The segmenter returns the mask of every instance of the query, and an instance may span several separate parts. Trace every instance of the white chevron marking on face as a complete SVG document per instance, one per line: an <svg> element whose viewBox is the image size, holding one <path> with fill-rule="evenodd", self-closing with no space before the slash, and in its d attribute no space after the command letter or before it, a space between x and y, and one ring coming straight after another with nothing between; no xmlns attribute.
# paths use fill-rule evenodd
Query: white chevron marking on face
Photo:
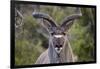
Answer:
<svg viewBox="0 0 100 69"><path fill-rule="evenodd" d="M63 37L63 35L54 35L54 37L59 38Z"/></svg>

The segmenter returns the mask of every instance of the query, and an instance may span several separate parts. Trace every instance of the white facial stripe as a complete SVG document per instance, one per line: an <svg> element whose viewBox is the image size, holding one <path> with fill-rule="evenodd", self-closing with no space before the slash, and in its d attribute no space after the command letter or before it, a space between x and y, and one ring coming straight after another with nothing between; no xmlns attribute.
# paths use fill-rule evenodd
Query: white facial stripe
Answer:
<svg viewBox="0 0 100 69"><path fill-rule="evenodd" d="M59 38L63 37L63 35L54 35L54 37Z"/></svg>

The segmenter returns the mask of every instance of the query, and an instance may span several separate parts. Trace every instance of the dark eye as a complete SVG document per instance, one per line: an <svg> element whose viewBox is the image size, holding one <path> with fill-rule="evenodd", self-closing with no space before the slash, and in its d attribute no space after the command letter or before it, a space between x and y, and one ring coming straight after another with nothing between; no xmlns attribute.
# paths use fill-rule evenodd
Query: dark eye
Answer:
<svg viewBox="0 0 100 69"><path fill-rule="evenodd" d="M58 47L58 45L55 45L55 47Z"/></svg>
<svg viewBox="0 0 100 69"><path fill-rule="evenodd" d="M62 47L62 45L59 46Z"/></svg>
<svg viewBox="0 0 100 69"><path fill-rule="evenodd" d="M65 31L64 33L63 31L63 35L66 35Z"/></svg>
<svg viewBox="0 0 100 69"><path fill-rule="evenodd" d="M54 35L54 31L53 33L50 34L53 35Z"/></svg>

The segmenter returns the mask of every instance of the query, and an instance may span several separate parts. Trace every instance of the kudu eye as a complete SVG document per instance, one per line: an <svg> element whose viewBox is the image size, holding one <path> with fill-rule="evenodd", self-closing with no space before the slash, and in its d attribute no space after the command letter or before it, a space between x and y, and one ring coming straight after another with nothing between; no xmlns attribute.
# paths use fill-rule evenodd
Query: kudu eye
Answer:
<svg viewBox="0 0 100 69"><path fill-rule="evenodd" d="M62 47L62 45L59 46Z"/></svg>
<svg viewBox="0 0 100 69"><path fill-rule="evenodd" d="M51 35L54 35L56 33L52 32Z"/></svg>
<svg viewBox="0 0 100 69"><path fill-rule="evenodd" d="M58 45L54 46L57 47L58 47Z"/></svg>
<svg viewBox="0 0 100 69"><path fill-rule="evenodd" d="M64 32L61 34L66 35L66 33Z"/></svg>

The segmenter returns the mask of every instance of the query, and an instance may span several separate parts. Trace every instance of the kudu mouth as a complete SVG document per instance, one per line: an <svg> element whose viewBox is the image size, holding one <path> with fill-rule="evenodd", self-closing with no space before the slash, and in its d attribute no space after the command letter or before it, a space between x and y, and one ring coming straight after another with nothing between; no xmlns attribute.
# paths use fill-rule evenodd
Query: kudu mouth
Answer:
<svg viewBox="0 0 100 69"><path fill-rule="evenodd" d="M61 51L63 47L63 45L55 45L55 51L59 54Z"/></svg>
<svg viewBox="0 0 100 69"><path fill-rule="evenodd" d="M57 45L56 44L55 49L58 54L61 52L63 46L61 45Z"/></svg>

